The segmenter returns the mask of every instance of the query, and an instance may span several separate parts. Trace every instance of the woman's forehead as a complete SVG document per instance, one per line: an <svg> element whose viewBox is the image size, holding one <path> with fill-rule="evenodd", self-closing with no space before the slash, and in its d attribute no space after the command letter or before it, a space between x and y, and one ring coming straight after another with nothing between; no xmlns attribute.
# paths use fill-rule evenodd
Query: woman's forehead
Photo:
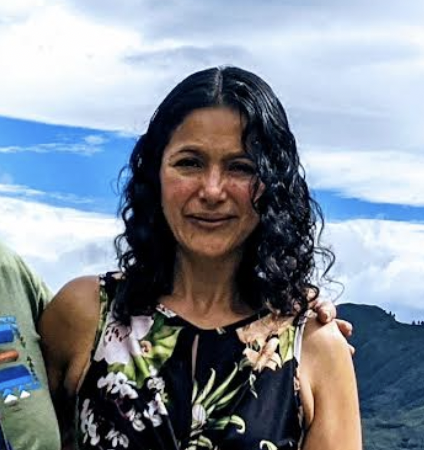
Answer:
<svg viewBox="0 0 424 450"><path fill-rule="evenodd" d="M194 149L206 147L222 147L232 149L239 152L243 150L242 141L243 124L239 114L228 108L220 107L204 108L195 110L189 114L175 130L172 134L169 142L167 146L167 150L177 150L181 147L193 148Z"/></svg>

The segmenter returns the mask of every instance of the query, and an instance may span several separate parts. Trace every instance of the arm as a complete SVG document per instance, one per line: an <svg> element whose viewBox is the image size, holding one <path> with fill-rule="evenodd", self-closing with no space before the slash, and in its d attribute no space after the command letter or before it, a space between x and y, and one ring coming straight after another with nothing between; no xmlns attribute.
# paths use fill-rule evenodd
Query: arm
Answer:
<svg viewBox="0 0 424 450"><path fill-rule="evenodd" d="M357 388L353 365L349 349L345 340L334 323L323 326L313 320L308 322L305 332L300 370L301 374L301 394L308 426L308 431L302 450L358 450L362 449L360 417Z"/></svg>
<svg viewBox="0 0 424 450"><path fill-rule="evenodd" d="M67 449L72 449L74 423L74 403L79 384L83 377L90 358L90 354L94 340L99 317L98 282L97 277L83 277L70 282L62 288L47 307L44 312L39 323L39 329L51 393L59 421L62 438L62 445Z"/></svg>

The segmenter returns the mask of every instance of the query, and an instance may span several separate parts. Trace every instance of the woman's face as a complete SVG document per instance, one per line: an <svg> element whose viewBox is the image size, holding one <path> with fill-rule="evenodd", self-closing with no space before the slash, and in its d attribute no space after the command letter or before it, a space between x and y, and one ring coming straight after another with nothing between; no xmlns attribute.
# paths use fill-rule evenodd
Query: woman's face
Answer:
<svg viewBox="0 0 424 450"><path fill-rule="evenodd" d="M259 218L251 203L251 185L255 175L255 165L243 149L241 139L243 123L239 113L225 107L211 107L196 110L189 114L181 124L177 127L164 151L160 173L163 212L180 249L192 256L215 258L227 257L239 251L248 237L258 224Z"/></svg>

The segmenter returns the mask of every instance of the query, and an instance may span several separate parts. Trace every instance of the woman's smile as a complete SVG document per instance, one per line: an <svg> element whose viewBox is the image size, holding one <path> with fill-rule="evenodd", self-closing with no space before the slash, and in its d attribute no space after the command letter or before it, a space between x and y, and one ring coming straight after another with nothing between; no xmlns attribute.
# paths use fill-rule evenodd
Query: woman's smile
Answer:
<svg viewBox="0 0 424 450"><path fill-rule="evenodd" d="M190 215L186 216L189 221L196 226L207 229L212 230L226 226L232 223L236 218L235 216L216 215L198 214L200 215Z"/></svg>

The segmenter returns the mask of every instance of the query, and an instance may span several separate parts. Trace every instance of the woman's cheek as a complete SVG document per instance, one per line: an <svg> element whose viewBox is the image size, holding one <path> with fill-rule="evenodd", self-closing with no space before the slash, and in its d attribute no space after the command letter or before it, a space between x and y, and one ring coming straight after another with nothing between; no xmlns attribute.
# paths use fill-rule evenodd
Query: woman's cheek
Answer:
<svg viewBox="0 0 424 450"><path fill-rule="evenodd" d="M196 190L199 183L196 178L189 179L187 178L183 179L179 176L175 176L169 175L163 179L162 190L162 194L163 200L169 202L173 202L174 205L184 203Z"/></svg>
<svg viewBox="0 0 424 450"><path fill-rule="evenodd" d="M240 202L244 204L251 204L251 196L250 181L244 180L234 180L229 183L228 188L230 191L232 196Z"/></svg>

